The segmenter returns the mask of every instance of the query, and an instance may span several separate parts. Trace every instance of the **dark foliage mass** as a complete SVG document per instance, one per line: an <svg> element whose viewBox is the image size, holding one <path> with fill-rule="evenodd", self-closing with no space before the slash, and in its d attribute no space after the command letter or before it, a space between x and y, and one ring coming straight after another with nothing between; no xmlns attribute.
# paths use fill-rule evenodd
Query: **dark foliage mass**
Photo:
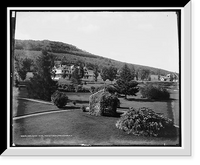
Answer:
<svg viewBox="0 0 200 165"><path fill-rule="evenodd" d="M48 51L43 51L42 55L37 58L37 61L34 70L34 75L31 79L30 77L30 81L28 84L27 88L28 94L30 97L40 99L49 101L51 100L51 96L55 91L57 87L56 86L56 82L52 80L51 75L52 77L52 69L54 65L54 57L50 54L46 52Z"/></svg>
<svg viewBox="0 0 200 165"><path fill-rule="evenodd" d="M162 137L171 136L175 136L176 134L176 130L171 119L167 118L162 115L156 113L152 110L148 108L144 107L142 107L137 110L133 108L130 108L130 110L124 113L121 118L117 121L116 126L118 128L122 130L128 134L140 135L147 136L158 136Z"/></svg>
<svg viewBox="0 0 200 165"><path fill-rule="evenodd" d="M100 100L100 110L102 113L102 115L107 116L116 116L116 112L119 102L119 100L116 95L112 94L108 92L107 92L103 93L103 94Z"/></svg>
<svg viewBox="0 0 200 165"><path fill-rule="evenodd" d="M143 98L153 99L160 100L166 100L170 98L170 93L164 88L158 85L147 84L149 85L145 85L144 87L141 87L140 91L142 95Z"/></svg>
<svg viewBox="0 0 200 165"><path fill-rule="evenodd" d="M59 108L62 108L67 104L68 100L68 95L67 97L66 93L58 91L57 91L53 93L51 97L52 102Z"/></svg>
<svg viewBox="0 0 200 165"><path fill-rule="evenodd" d="M139 92L139 87L137 86L138 84L137 82L133 80L133 76L132 76L130 68L125 64L120 71L118 78L115 84L114 85L116 88L118 92L118 93L126 95L125 96L125 100L127 96L128 95L132 95L136 96L136 93Z"/></svg>

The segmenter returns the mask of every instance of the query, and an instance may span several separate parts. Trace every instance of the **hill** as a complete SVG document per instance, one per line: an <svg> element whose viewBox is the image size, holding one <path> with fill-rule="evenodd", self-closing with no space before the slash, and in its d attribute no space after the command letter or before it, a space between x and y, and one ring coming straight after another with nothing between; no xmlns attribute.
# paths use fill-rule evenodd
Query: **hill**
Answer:
<svg viewBox="0 0 200 165"><path fill-rule="evenodd" d="M51 41L47 40L38 41L34 40L15 40L15 56L17 57L24 58L26 57L34 59L39 55L41 54L41 50L45 48L55 55L58 60L61 60L64 56L69 62L73 63L78 60L84 61L87 64L92 64L92 65L96 64L101 68L105 66L108 66L113 65L118 68L120 69L124 64L124 62L122 62L107 58L87 52L83 50L76 47L76 46L60 42ZM165 70L161 69L152 67L139 65L127 63L130 68L141 69L148 69L150 70L152 74L158 74L159 71L161 75L165 75L172 72Z"/></svg>

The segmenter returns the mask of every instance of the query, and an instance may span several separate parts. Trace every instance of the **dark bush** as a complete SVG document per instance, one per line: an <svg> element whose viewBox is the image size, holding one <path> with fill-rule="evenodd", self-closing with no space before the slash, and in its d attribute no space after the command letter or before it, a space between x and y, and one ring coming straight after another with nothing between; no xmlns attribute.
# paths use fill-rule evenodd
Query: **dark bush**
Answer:
<svg viewBox="0 0 200 165"><path fill-rule="evenodd" d="M86 106L83 105L80 107L83 112L86 112Z"/></svg>
<svg viewBox="0 0 200 165"><path fill-rule="evenodd" d="M66 93L58 91L57 91L53 93L51 97L52 102L59 108L62 108L67 104L68 100L68 95L67 97Z"/></svg>
<svg viewBox="0 0 200 165"><path fill-rule="evenodd" d="M148 108L144 107L142 107L137 110L133 108L130 108L130 110L124 113L118 121L117 120L116 127L124 131L129 134L149 136L164 136L162 137L169 136L173 136L177 133L176 132L175 128L171 119L166 118L162 115L156 113L152 110Z"/></svg>
<svg viewBox="0 0 200 165"><path fill-rule="evenodd" d="M146 85L140 89L140 91L142 95L143 98L153 99L160 100L166 100L170 98L170 95L168 91L164 88L159 86L159 85L156 86L149 84L147 85Z"/></svg>
<svg viewBox="0 0 200 165"><path fill-rule="evenodd" d="M60 84L59 86L58 84L58 88L60 91L71 92L75 92L75 88L73 84Z"/></svg>
<svg viewBox="0 0 200 165"><path fill-rule="evenodd" d="M90 87L90 92L93 93L95 92L95 87L93 86Z"/></svg>
<svg viewBox="0 0 200 165"><path fill-rule="evenodd" d="M116 116L116 111L119 104L119 100L116 95L106 92L104 93L103 93L101 98L100 101L100 110L102 113L102 115L109 116Z"/></svg>

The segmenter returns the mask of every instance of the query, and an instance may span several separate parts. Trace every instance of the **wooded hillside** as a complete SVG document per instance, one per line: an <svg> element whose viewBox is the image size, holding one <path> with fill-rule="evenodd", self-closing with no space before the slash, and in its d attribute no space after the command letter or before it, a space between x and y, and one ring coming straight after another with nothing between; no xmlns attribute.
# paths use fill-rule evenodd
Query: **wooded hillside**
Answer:
<svg viewBox="0 0 200 165"><path fill-rule="evenodd" d="M54 55L55 55L58 60L60 60L64 57L69 61L72 63L77 61L80 60L85 62L86 63L95 64L99 66L99 68L107 67L112 65L119 69L124 65L124 62L116 61L117 60L107 58L87 52L76 47L76 46L60 42L45 40L40 41L30 40L15 40L15 56L17 57L24 58L28 57L34 60L37 56L41 54L41 50L45 48L46 49ZM139 69L143 70L144 69L149 69L152 74L156 74L160 73L161 75L165 75L172 72L170 72L162 69L139 65L133 64L128 63L128 66L137 70Z"/></svg>

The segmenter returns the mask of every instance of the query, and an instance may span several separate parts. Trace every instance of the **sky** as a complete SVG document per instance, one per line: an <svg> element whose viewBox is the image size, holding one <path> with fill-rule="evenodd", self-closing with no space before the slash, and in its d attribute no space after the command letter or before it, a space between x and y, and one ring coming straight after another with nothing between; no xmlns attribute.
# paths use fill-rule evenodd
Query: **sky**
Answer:
<svg viewBox="0 0 200 165"><path fill-rule="evenodd" d="M101 12L17 12L16 17L16 25L15 38L18 39L47 40L58 41L73 45L81 49L96 55L98 55L120 61L125 62L142 65L164 69L178 73L179 71L178 37L177 28L177 17L175 12L124 12L126 11L120 12L103 11Z"/></svg>

